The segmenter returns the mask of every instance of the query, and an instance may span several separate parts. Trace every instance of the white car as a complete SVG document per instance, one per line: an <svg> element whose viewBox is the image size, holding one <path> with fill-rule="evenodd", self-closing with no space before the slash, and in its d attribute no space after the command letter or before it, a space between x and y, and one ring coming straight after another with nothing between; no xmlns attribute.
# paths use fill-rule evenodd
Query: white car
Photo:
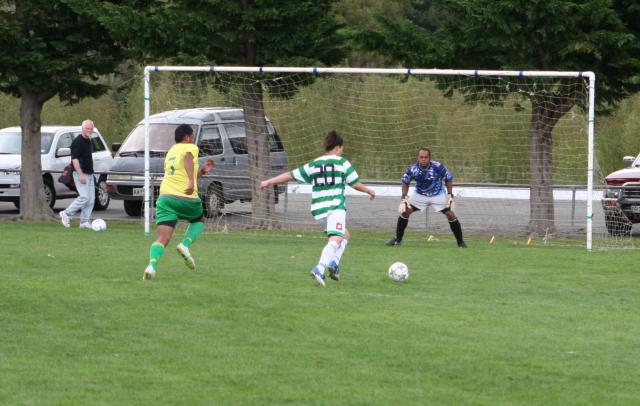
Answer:
<svg viewBox="0 0 640 406"><path fill-rule="evenodd" d="M71 190L57 180L64 167L70 163L70 147L73 139L81 133L81 126L41 126L41 160L45 195L49 206L53 207L57 199L73 198L77 197L77 192ZM20 201L21 137L21 127L8 127L0 130L0 201L12 202L19 209ZM106 172L110 171L113 159L100 132L96 128L91 136L96 188L95 210L104 210L108 207L110 199L106 186Z"/></svg>

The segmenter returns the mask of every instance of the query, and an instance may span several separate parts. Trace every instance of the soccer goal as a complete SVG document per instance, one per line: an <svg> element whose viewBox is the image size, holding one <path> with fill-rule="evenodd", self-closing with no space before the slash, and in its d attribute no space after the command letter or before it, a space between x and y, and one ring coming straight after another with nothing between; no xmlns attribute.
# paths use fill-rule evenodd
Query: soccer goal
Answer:
<svg viewBox="0 0 640 406"><path fill-rule="evenodd" d="M208 230L219 233L239 228L299 230L318 229L309 212L310 186L292 183L273 190L259 191L260 180L288 169L293 169L324 153L321 140L328 131L336 130L345 138L345 153L364 182L376 189L376 201L347 187L347 228L385 231L390 238L394 234L401 188L400 178L416 158L420 147L430 148L433 160L443 163L454 175L455 211L467 236L477 236L488 243L503 241L534 245L585 245L590 251L595 246L629 246L631 239L607 236L601 204L602 175L598 173L594 148L594 104L595 74L588 72L507 71L424 69L382 69L293 67L146 66L144 79L145 109L145 232L149 232L152 215L152 188L162 176L151 169L149 147L157 135L153 130L158 113L176 110L188 123L195 108L212 117L207 125L196 125L201 159L214 159L216 168L205 182L198 183L206 209ZM407 230L429 241L452 238L444 215L435 212L413 213Z"/></svg>

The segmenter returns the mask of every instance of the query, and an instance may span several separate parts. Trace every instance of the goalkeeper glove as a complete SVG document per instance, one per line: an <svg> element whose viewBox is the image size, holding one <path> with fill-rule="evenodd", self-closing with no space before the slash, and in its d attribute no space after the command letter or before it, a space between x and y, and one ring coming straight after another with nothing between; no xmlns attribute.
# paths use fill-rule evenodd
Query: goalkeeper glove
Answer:
<svg viewBox="0 0 640 406"><path fill-rule="evenodd" d="M398 210L399 214L403 214L408 208L408 200L405 195L405 197L402 197L400 205L398 206Z"/></svg>

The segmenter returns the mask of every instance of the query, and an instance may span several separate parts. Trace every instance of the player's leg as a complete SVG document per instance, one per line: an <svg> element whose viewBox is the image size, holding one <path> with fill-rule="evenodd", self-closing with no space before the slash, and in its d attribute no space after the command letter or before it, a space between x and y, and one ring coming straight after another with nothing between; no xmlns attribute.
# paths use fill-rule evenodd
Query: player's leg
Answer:
<svg viewBox="0 0 640 406"><path fill-rule="evenodd" d="M311 270L311 275L319 286L325 286L324 282L325 276L324 274L331 261L336 255L344 236L345 226L344 221L346 214L344 210L333 210L327 217L326 232L328 236L328 240L327 243L323 249L317 265Z"/></svg>
<svg viewBox="0 0 640 406"><path fill-rule="evenodd" d="M165 221L158 224L156 228L157 237L155 242L150 245L149 252L149 262L147 267L144 272L143 277L144 280L151 279L155 277L157 270L157 265L159 260L164 254L165 248L170 241L172 237L177 220Z"/></svg>
<svg viewBox="0 0 640 406"><path fill-rule="evenodd" d="M443 194L436 197L437 201L433 203L434 211L438 211L442 213L446 216L453 234L456 239L458 247L463 248L468 247L464 241L462 232L461 225L455 214L448 205L448 201L447 196Z"/></svg>
<svg viewBox="0 0 640 406"><path fill-rule="evenodd" d="M203 210L201 201L199 200L187 201L180 200L174 203L175 209L180 219L186 219L190 223L181 242L176 247L177 251L182 257L187 267L194 270L196 269L195 261L190 251L191 245L193 244L204 229L205 225L203 218Z"/></svg>
<svg viewBox="0 0 640 406"><path fill-rule="evenodd" d="M348 244L350 236L348 231L349 230L345 229L344 236L339 246L333 259L329 263L328 268L330 278L336 281L340 281L340 262Z"/></svg>
<svg viewBox="0 0 640 406"><path fill-rule="evenodd" d="M164 197L160 197L157 202L156 207L156 231L157 237L155 242L150 246L149 253L149 263L143 274L143 279L152 279L156 274L158 261L164 254L165 248L171 240L178 219L177 215L171 206L170 198Z"/></svg>
<svg viewBox="0 0 640 406"><path fill-rule="evenodd" d="M405 231L408 225L410 215L417 210L423 210L426 206L426 197L419 194L415 193L409 197L407 209L398 217L396 227L396 236L392 239L387 242L386 245L393 246L400 245L402 241Z"/></svg>

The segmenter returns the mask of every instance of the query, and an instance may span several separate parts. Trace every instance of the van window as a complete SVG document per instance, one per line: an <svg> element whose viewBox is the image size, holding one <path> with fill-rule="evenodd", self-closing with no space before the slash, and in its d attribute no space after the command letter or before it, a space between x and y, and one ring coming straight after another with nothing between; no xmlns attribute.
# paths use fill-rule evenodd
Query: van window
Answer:
<svg viewBox="0 0 640 406"><path fill-rule="evenodd" d="M91 144L92 144L93 152L97 152L106 150L106 146L104 145L102 141L96 133L93 133L90 138Z"/></svg>
<svg viewBox="0 0 640 406"><path fill-rule="evenodd" d="M222 154L223 150L222 142L219 130L217 127L202 127L199 143L199 155L217 155Z"/></svg>
<svg viewBox="0 0 640 406"><path fill-rule="evenodd" d="M172 147L175 143L174 133L176 128L179 124L150 124L149 129L149 146L150 152L160 153L162 155ZM128 136L118 151L118 155L123 156L129 156L133 155L138 156L139 153L144 153L144 124L139 124ZM196 127L193 131L197 131Z"/></svg>
<svg viewBox="0 0 640 406"><path fill-rule="evenodd" d="M20 130L15 132L4 132L0 133L0 154L21 154L21 142L22 134ZM54 137L54 133L41 132L41 153L48 153Z"/></svg>
<svg viewBox="0 0 640 406"><path fill-rule="evenodd" d="M56 151L61 148L70 148L70 147L75 136L79 134L80 133L66 133L61 135L58 141L58 143L56 147Z"/></svg>
<svg viewBox="0 0 640 406"><path fill-rule="evenodd" d="M230 124L224 124L225 129L234 152L237 154L247 154L248 152L246 141L245 127L244 123L234 123ZM270 122L267 122L268 136L269 147L271 152L285 151L283 145L275 129Z"/></svg>

